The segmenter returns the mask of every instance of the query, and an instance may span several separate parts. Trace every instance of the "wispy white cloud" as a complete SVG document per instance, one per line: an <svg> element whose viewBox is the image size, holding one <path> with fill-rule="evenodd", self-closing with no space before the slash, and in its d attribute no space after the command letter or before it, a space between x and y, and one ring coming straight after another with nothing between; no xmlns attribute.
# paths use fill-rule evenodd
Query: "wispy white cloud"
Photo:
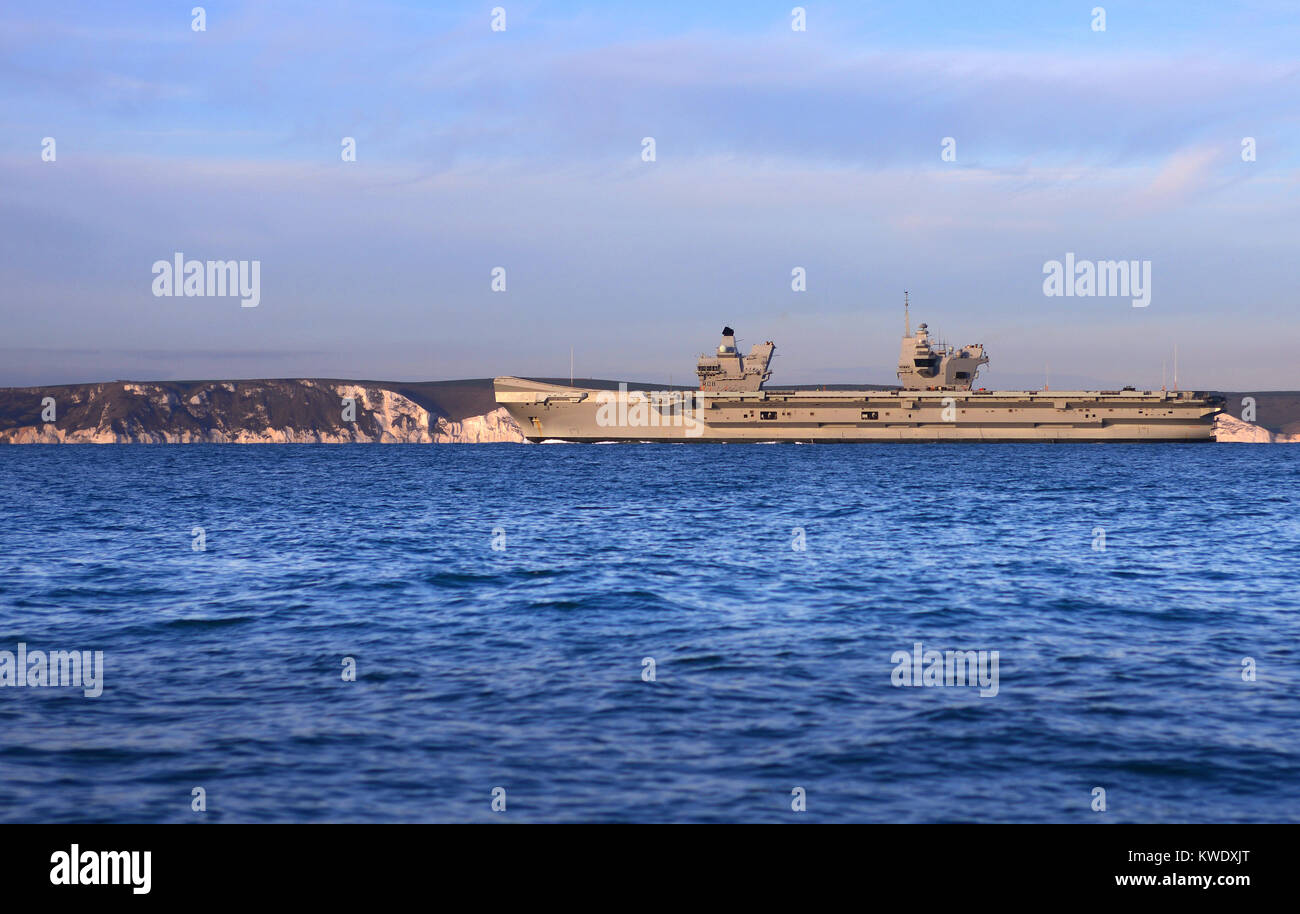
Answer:
<svg viewBox="0 0 1300 914"><path fill-rule="evenodd" d="M1113 302L1044 299L1041 264L1070 250L1083 257L1153 260L1156 287L1143 328L1156 340L1180 334L1184 352L1249 352L1261 318L1283 335L1299 336L1293 262L1299 172L1296 59L1221 25L1169 41L1153 16L1138 42L1129 16L1105 40L1047 39L1031 29L997 41L960 3L949 9L963 40L937 40L944 27L873 5L866 29L842 30L833 8L797 37L778 16L672 23L693 10L651 11L648 24L623 11L510 6L510 32L493 35L482 7L323 4L209 7L209 32L189 33L187 12L159 4L105 28L55 9L35 27L0 31L0 99L7 127L0 139L0 266L6 281L6 332L15 345L261 352L256 372L273 375L276 353L302 351L291 373L311 374L309 353L365 353L349 373L408 377L506 372L558 374L554 355L574 343L593 374L661 376L728 322L782 343L782 376L790 380L889 379L898 293L907 286L944 330L998 344L996 369L1036 373L1041 359L1026 325L1054 346L1089 339L1088 372L1122 379L1137 317ZM151 262L175 252L263 260L264 304L250 313L148 294ZM1284 363L1251 364L1252 379L1216 378L1220 386L1292 385ZM511 274L509 294L490 293L487 271L503 264ZM39 139L53 133L60 141L58 163L39 162ZM790 292L789 269L808 268L809 292ZM1240 161L1241 136L1259 138L1259 161ZM358 162L339 161L340 137L357 138ZM656 137L658 161L640 161L640 139ZM940 160L942 137L956 138L957 161ZM1255 312L1247 320L1235 302L1248 285ZM184 354L167 370L187 374ZM313 373L340 373L337 359Z"/></svg>
<svg viewBox="0 0 1300 914"><path fill-rule="evenodd" d="M1147 201L1162 204L1176 203L1205 188L1212 179L1212 167L1227 158L1224 148L1219 147L1196 147L1177 151L1169 156L1153 177L1143 192L1143 196Z"/></svg>

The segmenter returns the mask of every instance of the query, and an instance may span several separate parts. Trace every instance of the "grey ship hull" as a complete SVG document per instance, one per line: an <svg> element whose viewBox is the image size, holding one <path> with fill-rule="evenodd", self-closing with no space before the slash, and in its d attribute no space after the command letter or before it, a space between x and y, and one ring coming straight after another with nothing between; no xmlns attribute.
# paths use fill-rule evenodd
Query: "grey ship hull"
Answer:
<svg viewBox="0 0 1300 914"><path fill-rule="evenodd" d="M609 442L909 442L932 441L1001 442L1046 441L1118 442L1213 442L1215 417L1221 410L1213 397L1188 391L1101 391L833 390L690 391L666 393L600 390L549 384L512 377L494 378L497 403L508 410L530 441Z"/></svg>

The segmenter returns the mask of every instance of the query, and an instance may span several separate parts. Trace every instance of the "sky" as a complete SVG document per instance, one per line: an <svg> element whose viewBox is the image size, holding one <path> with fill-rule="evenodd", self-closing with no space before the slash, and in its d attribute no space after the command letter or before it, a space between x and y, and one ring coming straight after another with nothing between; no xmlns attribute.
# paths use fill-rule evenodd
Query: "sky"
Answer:
<svg viewBox="0 0 1300 914"><path fill-rule="evenodd" d="M893 382L907 289L913 316L953 343L983 342L991 359L980 380L989 387L1171 385L1176 348L1180 387L1231 390L1300 389L1300 2L1032 2L806 2L801 32L789 3L294 3L206 3L198 32L192 3L49 3L0 7L0 385L209 378L304 377L429 380L500 375L566 376L593 377L690 383L697 355L714 347L723 324L735 327L742 346L775 340L774 383ZM260 262L260 303L247 309L231 296L155 296L154 263L184 258ZM1135 309L1130 296L1045 296L1044 266L1069 254L1080 261L1150 261L1150 305ZM354 139L355 161L344 161L344 137Z"/></svg>

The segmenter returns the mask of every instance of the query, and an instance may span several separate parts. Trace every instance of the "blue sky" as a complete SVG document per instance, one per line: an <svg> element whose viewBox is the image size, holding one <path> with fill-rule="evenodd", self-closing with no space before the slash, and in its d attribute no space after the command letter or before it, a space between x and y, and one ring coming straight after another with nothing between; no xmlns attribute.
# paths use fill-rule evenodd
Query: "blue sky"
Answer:
<svg viewBox="0 0 1300 914"><path fill-rule="evenodd" d="M807 31L793 32L788 3L490 3L205 3L206 32L191 31L191 3L13 4L0 13L0 385L135 378L330 376L406 379L567 373L572 346L579 375L684 381L725 322L746 341L776 340L778 382L892 381L904 289L911 290L915 316L955 342L984 342L990 352L989 386L1037 385L1050 364L1053 385L1157 384L1177 344L1182 386L1300 389L1300 270L1300 4L1287 2L805 3ZM192 258L261 260L261 306L242 310L235 299L153 297L151 265L179 251ZM1152 261L1152 305L1134 310L1125 298L1046 298L1042 265L1069 252L1081 259ZM790 290L793 267L807 269L807 292ZM342 137L356 138L356 162L340 160ZM490 291L495 266L507 269L507 292ZM1241 139L1255 137L1257 161L1241 161ZM505 7L506 31L490 29L493 6ZM656 161L641 161L644 136L656 138ZM41 161L42 138L57 141L56 161ZM942 138L956 139L956 161L940 159ZM1106 31L1091 28L1096 5L1106 8Z"/></svg>

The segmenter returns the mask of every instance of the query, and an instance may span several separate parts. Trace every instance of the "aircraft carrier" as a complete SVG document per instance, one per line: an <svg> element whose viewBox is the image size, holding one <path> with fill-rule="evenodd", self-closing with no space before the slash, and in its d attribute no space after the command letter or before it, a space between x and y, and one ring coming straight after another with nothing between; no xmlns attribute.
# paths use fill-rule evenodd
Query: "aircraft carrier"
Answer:
<svg viewBox="0 0 1300 914"><path fill-rule="evenodd" d="M552 384L515 377L494 378L495 400L513 417L530 441L601 442L917 442L922 441L991 442L1054 441L1119 442L1213 442L1215 416L1222 411L1220 399L1202 392L1158 390L1063 391L1049 390L993 391L973 387L980 367L988 363L982 344L955 347L933 343L924 322L913 333L907 316L898 365L898 389L768 389L774 342L758 343L743 357L737 349L733 329L725 327L716 353L701 356L697 363L699 390L610 390Z"/></svg>

